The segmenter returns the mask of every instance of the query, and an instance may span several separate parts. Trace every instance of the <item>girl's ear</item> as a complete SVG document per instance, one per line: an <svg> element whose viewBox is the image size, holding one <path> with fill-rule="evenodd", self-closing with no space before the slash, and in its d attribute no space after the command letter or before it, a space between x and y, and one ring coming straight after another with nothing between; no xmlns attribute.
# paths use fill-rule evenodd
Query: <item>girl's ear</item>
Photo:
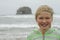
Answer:
<svg viewBox="0 0 60 40"><path fill-rule="evenodd" d="M53 17L52 16L51 21L53 21Z"/></svg>

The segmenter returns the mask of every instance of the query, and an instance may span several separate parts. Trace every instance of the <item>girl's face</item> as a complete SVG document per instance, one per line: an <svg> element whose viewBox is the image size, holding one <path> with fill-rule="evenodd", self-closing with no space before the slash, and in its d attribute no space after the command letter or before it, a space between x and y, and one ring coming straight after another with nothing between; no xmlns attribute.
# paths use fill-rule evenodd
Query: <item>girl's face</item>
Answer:
<svg viewBox="0 0 60 40"><path fill-rule="evenodd" d="M51 23L53 19L51 15L51 13L47 12L43 11L45 12L41 12L40 15L38 15L36 20L41 30L42 28L42 30L49 29L51 27Z"/></svg>

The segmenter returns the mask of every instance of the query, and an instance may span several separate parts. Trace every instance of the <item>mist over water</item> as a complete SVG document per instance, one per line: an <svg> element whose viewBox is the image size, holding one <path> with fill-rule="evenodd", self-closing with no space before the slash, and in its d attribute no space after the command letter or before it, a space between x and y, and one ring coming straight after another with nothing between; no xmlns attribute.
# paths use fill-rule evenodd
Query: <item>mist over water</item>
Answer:
<svg viewBox="0 0 60 40"><path fill-rule="evenodd" d="M20 25L27 25L28 26L28 25L35 25L36 24L36 22L34 17L34 15L16 15L16 16L0 16L0 28L1 26L5 26L5 25L7 26L10 25L10 26L13 26L14 25L19 27ZM60 16L59 15L55 15L53 19L53 23L52 23L53 25L60 25ZM29 24L27 25L27 24ZM19 26L18 26L19 25Z"/></svg>
<svg viewBox="0 0 60 40"><path fill-rule="evenodd" d="M36 22L34 16L35 15L21 15L17 16L18 15L14 16L0 16L0 40L26 40L27 35L34 29L36 28ZM60 16L54 16L53 22L52 25L56 27L57 25L59 28L60 22Z"/></svg>

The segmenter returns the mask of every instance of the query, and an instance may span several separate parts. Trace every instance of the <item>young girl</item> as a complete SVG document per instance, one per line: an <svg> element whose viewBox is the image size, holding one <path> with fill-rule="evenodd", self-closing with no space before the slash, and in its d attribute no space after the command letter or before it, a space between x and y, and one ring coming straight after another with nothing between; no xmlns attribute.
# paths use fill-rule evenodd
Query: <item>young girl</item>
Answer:
<svg viewBox="0 0 60 40"><path fill-rule="evenodd" d="M58 32L59 31L51 27L51 24L53 20L53 14L54 12L52 8L47 5L43 5L39 7L36 12L35 17L37 23L39 27L40 28L36 30L32 30L34 31L27 37L27 40L60 40L60 33Z"/></svg>

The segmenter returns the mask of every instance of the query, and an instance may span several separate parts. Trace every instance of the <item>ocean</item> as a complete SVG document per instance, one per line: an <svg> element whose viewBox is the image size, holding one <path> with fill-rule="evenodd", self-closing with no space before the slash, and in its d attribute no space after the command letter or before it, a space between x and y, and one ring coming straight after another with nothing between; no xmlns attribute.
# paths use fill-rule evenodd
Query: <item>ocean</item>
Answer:
<svg viewBox="0 0 60 40"><path fill-rule="evenodd" d="M26 40L27 36L33 29L37 28L36 25L37 27L36 22L34 16L35 15L17 15L13 16L0 16L0 40ZM54 15L53 19L52 26L57 27L59 28L60 24L60 16L58 15Z"/></svg>

